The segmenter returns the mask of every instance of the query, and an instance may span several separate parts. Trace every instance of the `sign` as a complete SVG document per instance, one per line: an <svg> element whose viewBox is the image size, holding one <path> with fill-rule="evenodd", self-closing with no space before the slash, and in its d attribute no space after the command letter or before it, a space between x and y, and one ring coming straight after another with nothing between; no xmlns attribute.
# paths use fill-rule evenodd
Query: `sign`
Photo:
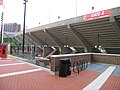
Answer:
<svg viewBox="0 0 120 90"><path fill-rule="evenodd" d="M111 15L111 11L109 10L102 10L104 11L100 11L89 14L87 14L83 16L83 20L86 21L97 19L101 18L108 17Z"/></svg>
<svg viewBox="0 0 120 90"><path fill-rule="evenodd" d="M2 58L6 58L7 56L7 52L6 54L7 49L7 45L3 44L0 44L0 57Z"/></svg>
<svg viewBox="0 0 120 90"><path fill-rule="evenodd" d="M3 0L0 0L0 5L3 5Z"/></svg>

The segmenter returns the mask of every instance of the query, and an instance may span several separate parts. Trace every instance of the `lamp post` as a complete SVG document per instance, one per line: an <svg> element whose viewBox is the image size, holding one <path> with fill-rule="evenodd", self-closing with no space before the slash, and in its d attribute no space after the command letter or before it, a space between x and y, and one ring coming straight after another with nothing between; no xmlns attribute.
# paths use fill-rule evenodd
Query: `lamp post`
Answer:
<svg viewBox="0 0 120 90"><path fill-rule="evenodd" d="M1 43L3 43L3 15L4 13L2 11L1 18Z"/></svg>
<svg viewBox="0 0 120 90"><path fill-rule="evenodd" d="M97 48L99 48L99 40L100 34L98 34L97 38L98 36L97 40L98 38L98 43Z"/></svg>
<svg viewBox="0 0 120 90"><path fill-rule="evenodd" d="M64 46L65 47L69 47L68 42L68 37L66 35L66 42Z"/></svg>
<svg viewBox="0 0 120 90"><path fill-rule="evenodd" d="M76 18L77 16L77 0L76 1Z"/></svg>
<svg viewBox="0 0 120 90"><path fill-rule="evenodd" d="M26 2L28 2L28 0L24 0L24 4L23 2L24 6L24 17L23 30L23 41L22 50L22 54L24 54L24 49L25 37L25 24L26 12Z"/></svg>
<svg viewBox="0 0 120 90"><path fill-rule="evenodd" d="M95 46L96 51L94 52L100 53L102 48L100 45L100 34L97 34L97 45L95 45Z"/></svg>
<svg viewBox="0 0 120 90"><path fill-rule="evenodd" d="M58 16L58 21L60 18L60 16Z"/></svg>

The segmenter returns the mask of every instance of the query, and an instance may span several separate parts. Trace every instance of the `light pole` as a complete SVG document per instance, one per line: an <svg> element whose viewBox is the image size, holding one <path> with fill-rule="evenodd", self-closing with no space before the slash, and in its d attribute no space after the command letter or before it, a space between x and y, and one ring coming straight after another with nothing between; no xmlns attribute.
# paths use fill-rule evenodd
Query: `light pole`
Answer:
<svg viewBox="0 0 120 90"><path fill-rule="evenodd" d="M4 13L2 11L1 18L1 43L3 43L3 15Z"/></svg>
<svg viewBox="0 0 120 90"><path fill-rule="evenodd" d="M26 12L26 2L28 2L28 0L24 0L24 4L23 2L24 6L24 17L23 30L23 41L22 50L22 54L24 54L24 49L25 37L25 24Z"/></svg>
<svg viewBox="0 0 120 90"><path fill-rule="evenodd" d="M60 16L58 16L58 21L60 18Z"/></svg>
<svg viewBox="0 0 120 90"><path fill-rule="evenodd" d="M77 0L76 1L76 18L77 16Z"/></svg>
<svg viewBox="0 0 120 90"><path fill-rule="evenodd" d="M100 34L98 34L97 38L98 40L98 42L97 45L98 43L97 48L99 48L99 40Z"/></svg>
<svg viewBox="0 0 120 90"><path fill-rule="evenodd" d="M64 46L65 47L69 47L68 42L68 37L66 35L66 42Z"/></svg>
<svg viewBox="0 0 120 90"><path fill-rule="evenodd" d="M95 52L100 53L102 49L102 47L100 45L100 34L97 34L97 46L96 44L95 48L97 51Z"/></svg>

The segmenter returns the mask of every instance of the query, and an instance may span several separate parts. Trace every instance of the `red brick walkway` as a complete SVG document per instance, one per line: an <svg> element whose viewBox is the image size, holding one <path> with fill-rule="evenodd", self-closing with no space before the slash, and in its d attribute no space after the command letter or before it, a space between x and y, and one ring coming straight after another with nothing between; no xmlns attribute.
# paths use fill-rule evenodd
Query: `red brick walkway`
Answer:
<svg viewBox="0 0 120 90"><path fill-rule="evenodd" d="M42 71L35 72L24 74L12 76L1 78L0 79L0 90L82 90L82 88L83 88L91 82L99 75L101 74L96 72L86 70L81 72L79 75L71 76L70 76L66 78L62 78L57 76L51 75L51 74L47 72L42 70Z"/></svg>
<svg viewBox="0 0 120 90"><path fill-rule="evenodd" d="M100 89L101 90L120 90L120 76L111 75L108 79Z"/></svg>
<svg viewBox="0 0 120 90"><path fill-rule="evenodd" d="M35 69L37 69L37 67L34 67L27 64L17 64L19 65L6 66L0 66L0 74L10 73L15 72L28 70Z"/></svg>
<svg viewBox="0 0 120 90"><path fill-rule="evenodd" d="M74 73L72 73L72 75L65 78L64 78L57 76L53 75L49 72L48 71L40 70L41 71L37 71L21 74L16 74L16 75L0 77L0 90L82 90L84 88L99 76L101 73L93 71L87 70L82 71L79 75ZM16 64L16 63L20 63L18 58L13 58L15 57L10 56L11 59L7 61L0 61L0 75L2 75L10 73L24 71L29 70L33 70L38 68L39 67L32 66L26 63L24 64ZM120 90L120 76L110 76L108 79L100 89L101 90ZM8 65L6 64L14 64L14 63L17 65ZM5 65L7 66L3 66L1 65Z"/></svg>
<svg viewBox="0 0 120 90"><path fill-rule="evenodd" d="M11 60L5 61L0 60L0 65L7 64L19 63L19 62L15 60Z"/></svg>
<svg viewBox="0 0 120 90"><path fill-rule="evenodd" d="M8 56L8 58L6 59L0 59L0 65L5 64L10 64L15 63L19 63L19 60L21 59L17 58L16 58L12 56Z"/></svg>

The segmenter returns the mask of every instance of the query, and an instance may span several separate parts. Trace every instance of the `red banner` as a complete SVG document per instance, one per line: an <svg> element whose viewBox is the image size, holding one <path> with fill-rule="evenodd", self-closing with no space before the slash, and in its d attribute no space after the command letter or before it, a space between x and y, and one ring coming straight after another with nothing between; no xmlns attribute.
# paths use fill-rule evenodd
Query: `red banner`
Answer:
<svg viewBox="0 0 120 90"><path fill-rule="evenodd" d="M3 5L3 0L0 0L0 5Z"/></svg>
<svg viewBox="0 0 120 90"><path fill-rule="evenodd" d="M84 15L83 20L86 21L97 19L101 18L108 17L111 15L111 11L109 10L103 10L105 11L100 11L89 14Z"/></svg>

